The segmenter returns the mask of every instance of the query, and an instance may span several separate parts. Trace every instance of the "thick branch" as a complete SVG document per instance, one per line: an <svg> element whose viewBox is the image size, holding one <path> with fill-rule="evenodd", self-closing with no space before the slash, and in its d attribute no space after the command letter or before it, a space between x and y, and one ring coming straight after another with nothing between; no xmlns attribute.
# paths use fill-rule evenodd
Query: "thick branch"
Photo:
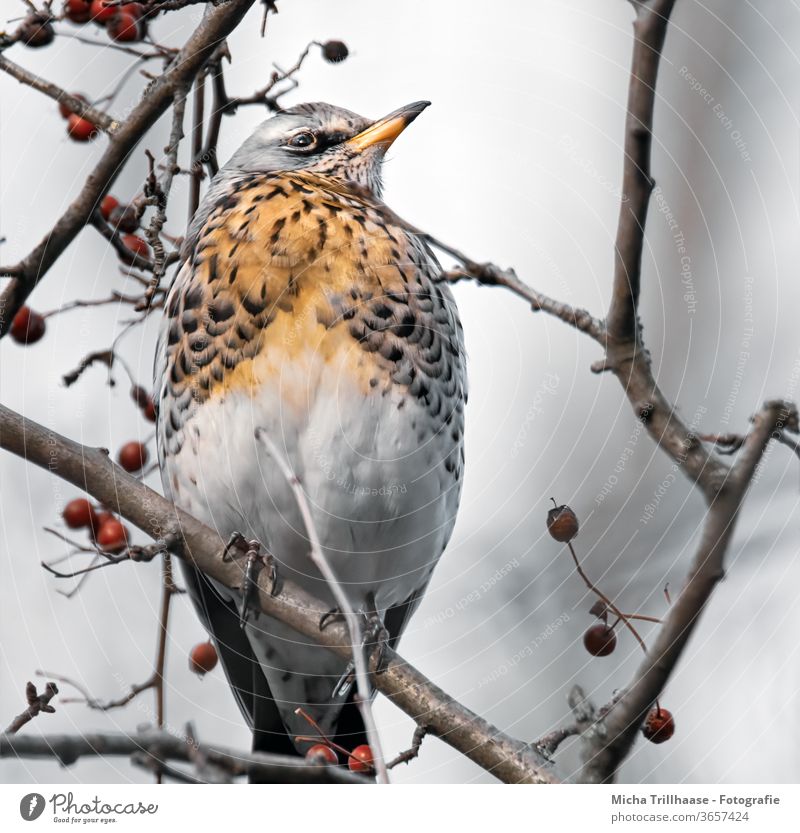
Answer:
<svg viewBox="0 0 800 833"><path fill-rule="evenodd" d="M56 758L63 765L69 765L85 756L127 756L144 754L157 765L172 760L194 763L198 756L233 776L254 775L274 783L368 783L365 779L338 767L294 757L243 752L213 745L191 745L187 740L159 730L129 735L121 733L90 733L82 735L13 736L0 734L0 758Z"/></svg>
<svg viewBox="0 0 800 833"><path fill-rule="evenodd" d="M609 339L620 342L637 342L639 330L637 315L645 225L650 197L654 184L650 171L652 130L657 74L668 22L675 0L634 0L637 14L634 26L634 41L625 130L622 196L616 241L613 292L606 323Z"/></svg>
<svg viewBox="0 0 800 833"><path fill-rule="evenodd" d="M755 417L753 428L745 440L739 458L707 514L703 534L684 588L674 601L652 646L624 693L615 702L604 717L605 731L594 733L591 737L581 780L595 783L613 780L618 767L630 750L641 722L666 685L716 585L724 577L724 556L733 533L739 509L761 457L773 434L787 427L797 431L798 421L796 408L781 401L767 403Z"/></svg>
<svg viewBox="0 0 800 833"><path fill-rule="evenodd" d="M56 434L0 405L0 446L51 472L86 491L110 510L121 515L153 538L160 539L175 531L181 532L183 547L178 554L227 587L239 588L243 580L244 565L241 559L223 560L224 542L215 532L175 507L171 503L115 465L104 451L83 446ZM554 780L542 756L526 744L507 736L449 696L389 648L384 651L385 671L376 675L372 657L373 684L418 723L504 782L550 782ZM318 624L328 608L289 581L284 583L278 596L271 596L269 571L263 570L258 577L259 603L262 611L288 624L301 634L350 659L352 642L342 623L332 622L321 632Z"/></svg>
<svg viewBox="0 0 800 833"><path fill-rule="evenodd" d="M211 57L218 44L234 30L255 0L228 0L209 11L170 66L151 86L125 122L115 132L108 147L86 182L79 195L46 236L24 259L14 266L0 269L0 274L14 275L0 297L0 336L5 335L17 310L22 306L31 292L91 217L93 212L118 176L129 155L145 134L170 106L178 90L187 88Z"/></svg>

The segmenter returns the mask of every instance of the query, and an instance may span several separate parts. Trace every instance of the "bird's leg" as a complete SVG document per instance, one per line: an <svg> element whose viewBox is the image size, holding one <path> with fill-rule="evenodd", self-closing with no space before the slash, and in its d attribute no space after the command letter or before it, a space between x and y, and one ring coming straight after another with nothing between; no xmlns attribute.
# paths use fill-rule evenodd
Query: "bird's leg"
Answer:
<svg viewBox="0 0 800 833"><path fill-rule="evenodd" d="M365 625L363 645L365 650L368 646L373 647L375 663L375 673L380 674L385 671L386 663L386 653L388 648L389 634L384 624L383 619L377 608L374 593L369 593L367 597L367 610L365 614Z"/></svg>
<svg viewBox="0 0 800 833"><path fill-rule="evenodd" d="M349 661L344 672L334 687L332 693L332 698L346 700L349 694L355 679L355 669L354 662Z"/></svg>
<svg viewBox="0 0 800 833"><path fill-rule="evenodd" d="M233 532L225 545L222 556L222 561L229 562L235 557L231 555L231 550L236 550L245 555L250 548L250 543L240 532Z"/></svg>
<svg viewBox="0 0 800 833"><path fill-rule="evenodd" d="M361 650L366 650L370 648L375 652L375 673L379 674L385 671L385 654L388 647L389 636L375 602L374 594L369 593L366 598L366 610L362 610L359 614L363 620L363 632ZM345 699L349 693L355 679L355 666L351 660L342 675L334 687L332 697ZM320 617L320 631L330 621L343 619L344 616L339 608L332 608Z"/></svg>
<svg viewBox="0 0 800 833"><path fill-rule="evenodd" d="M258 540L247 540L241 533L235 532L230 537L223 552L223 561L235 560L232 551L236 550L245 557L244 575L241 587L242 598L240 608L240 627L244 627L247 621L249 611L253 610L257 616L259 611L258 598L258 577L262 569L266 567L269 571L270 585L270 594L275 597L279 591L277 563L273 555L264 549Z"/></svg>

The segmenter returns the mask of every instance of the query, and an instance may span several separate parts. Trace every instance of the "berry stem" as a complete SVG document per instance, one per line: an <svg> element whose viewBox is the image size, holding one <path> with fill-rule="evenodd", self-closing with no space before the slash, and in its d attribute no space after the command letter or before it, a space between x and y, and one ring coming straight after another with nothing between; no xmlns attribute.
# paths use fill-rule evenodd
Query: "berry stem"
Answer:
<svg viewBox="0 0 800 833"><path fill-rule="evenodd" d="M352 757L351 752L329 738L324 731L314 719L302 708L298 707L295 711L296 714L306 720L319 734L319 738L315 738L308 736L298 736L294 739L299 742L309 741L310 742L315 742L321 738L325 743L339 751L349 759Z"/></svg>
<svg viewBox="0 0 800 833"><path fill-rule="evenodd" d="M584 582L588 589L600 598L634 636L645 654L647 653L647 649L646 644L628 618L602 591L593 584L584 571L576 554L571 542L566 542L574 562L577 572Z"/></svg>

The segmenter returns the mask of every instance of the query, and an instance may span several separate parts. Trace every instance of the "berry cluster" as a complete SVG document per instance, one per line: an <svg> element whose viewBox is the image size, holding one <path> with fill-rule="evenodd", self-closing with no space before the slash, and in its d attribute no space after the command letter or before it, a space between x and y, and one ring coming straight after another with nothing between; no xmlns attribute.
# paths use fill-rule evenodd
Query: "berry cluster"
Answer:
<svg viewBox="0 0 800 833"><path fill-rule="evenodd" d="M87 529L91 540L103 551L111 553L119 553L125 550L128 545L129 534L127 529L113 513L101 507L94 507L90 501L84 498L76 498L65 505L62 516L67 526L71 529Z"/></svg>
<svg viewBox="0 0 800 833"><path fill-rule="evenodd" d="M366 744L357 745L353 750L348 750L329 738L313 718L300 707L294 712L307 721L318 733L317 737L299 736L294 739L298 742L311 742L315 744L306 751L306 759L312 762L339 765L339 753L345 757L350 771L361 774L370 774L374 772L374 758L371 747Z"/></svg>
<svg viewBox="0 0 800 833"><path fill-rule="evenodd" d="M109 194L104 197L100 204L100 214L121 236L122 241L133 257L150 258L150 249L145 240L135 234L140 226L140 211L132 204L123 204L115 197Z"/></svg>
<svg viewBox="0 0 800 833"><path fill-rule="evenodd" d="M573 510L567 505L558 505L552 498L554 506L548 513L546 523L549 534L557 541L567 545L578 573L590 591L599 597L589 612L599 620L584 633L583 644L588 653L595 657L609 656L615 651L617 644L616 626L621 623L630 631L646 653L646 645L630 620L641 620L659 623L658 619L654 617L623 613L610 599L589 580L578 559L572 543L579 530L579 522ZM654 743L661 743L671 738L674 732L674 720L672 714L656 702L656 706L648 715L642 728L643 737ZM617 618L610 626L608 620L610 614Z"/></svg>
<svg viewBox="0 0 800 833"><path fill-rule="evenodd" d="M75 24L82 25L90 22L105 28L110 39L122 43L139 42L147 35L147 23L142 4L134 2L121 4L116 0L66 0L63 13L65 18Z"/></svg>

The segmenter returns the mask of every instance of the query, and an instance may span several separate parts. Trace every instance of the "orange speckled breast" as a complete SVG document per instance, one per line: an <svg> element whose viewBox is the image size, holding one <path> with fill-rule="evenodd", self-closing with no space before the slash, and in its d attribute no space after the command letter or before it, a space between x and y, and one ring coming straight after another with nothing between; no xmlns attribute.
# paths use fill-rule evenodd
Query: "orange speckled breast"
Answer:
<svg viewBox="0 0 800 833"><path fill-rule="evenodd" d="M296 407L322 367L347 374L360 390L382 393L398 386L424 405L433 420L462 429L465 370L461 326L448 287L437 285L438 265L422 241L395 222L380 202L371 202L330 178L305 173L245 175L215 204L168 295L162 347L164 361L160 394L160 423L167 454L180 449L182 428L194 409L209 399L244 390L256 397L264 385L273 385L290 366L298 389Z"/></svg>

